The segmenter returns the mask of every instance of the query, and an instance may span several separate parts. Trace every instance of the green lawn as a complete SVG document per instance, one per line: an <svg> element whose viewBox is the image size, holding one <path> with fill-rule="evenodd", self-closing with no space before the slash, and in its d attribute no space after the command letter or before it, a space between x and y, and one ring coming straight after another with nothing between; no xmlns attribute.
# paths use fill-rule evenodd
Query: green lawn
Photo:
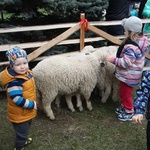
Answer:
<svg viewBox="0 0 150 150"><path fill-rule="evenodd" d="M101 103L98 97L92 96L93 111L89 111L84 107L84 111L79 113L78 109L73 113L68 110L64 103L60 109L53 107L54 112L56 120L52 121L48 119L44 113L38 110L38 115L33 121L30 132L30 136L34 139L33 143L26 148L26 150L146 150L146 142L145 133L146 121L143 121L143 125L136 125L131 122L122 122L117 120L117 116L114 112L115 108L120 104L116 102L115 103L110 100L105 104ZM14 132L12 126L7 119L7 109L6 105L7 103L6 99L5 94L1 93L0 104L0 150L13 150Z"/></svg>

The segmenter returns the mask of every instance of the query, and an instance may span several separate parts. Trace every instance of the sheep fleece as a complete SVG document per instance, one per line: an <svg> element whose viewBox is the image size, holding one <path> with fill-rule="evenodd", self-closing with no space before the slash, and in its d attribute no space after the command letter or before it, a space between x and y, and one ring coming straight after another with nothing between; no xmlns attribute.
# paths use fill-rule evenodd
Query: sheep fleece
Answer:
<svg viewBox="0 0 150 150"><path fill-rule="evenodd" d="M81 55L73 57L55 56L50 57L38 63L33 69L33 75L34 75L37 88L42 94L42 100L44 105L49 105L55 98L58 94L60 95L64 95L64 94L68 95L73 93L78 92L82 94L86 100L90 98L91 94L91 93L96 85L98 76L98 72L100 68L100 64L97 56L91 54L89 55L85 55L81 54Z"/></svg>

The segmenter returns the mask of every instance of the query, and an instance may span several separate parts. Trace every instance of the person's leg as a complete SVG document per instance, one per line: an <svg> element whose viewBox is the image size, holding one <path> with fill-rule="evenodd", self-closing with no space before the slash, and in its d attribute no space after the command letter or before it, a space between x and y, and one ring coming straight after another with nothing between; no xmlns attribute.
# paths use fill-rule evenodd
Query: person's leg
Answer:
<svg viewBox="0 0 150 150"><path fill-rule="evenodd" d="M133 108L133 104L132 97L133 87L128 86L126 83L122 82L120 82L120 94L121 102L123 105L123 106L127 113L133 113L134 109Z"/></svg>
<svg viewBox="0 0 150 150"><path fill-rule="evenodd" d="M15 131L16 136L15 139L15 147L18 149L24 148L25 142L26 142L28 138L29 130L31 122L31 120L26 122L20 123L12 123Z"/></svg>
<svg viewBox="0 0 150 150"><path fill-rule="evenodd" d="M121 102L123 106L124 111L121 112L123 113L118 114L118 119L122 121L132 121L132 117L134 114L133 104L132 99L132 94L133 88L128 86L128 85L123 82L121 82L120 85L120 94Z"/></svg>
<svg viewBox="0 0 150 150"><path fill-rule="evenodd" d="M146 132L147 136L147 150L150 150L150 121L148 121L147 124L147 128Z"/></svg>

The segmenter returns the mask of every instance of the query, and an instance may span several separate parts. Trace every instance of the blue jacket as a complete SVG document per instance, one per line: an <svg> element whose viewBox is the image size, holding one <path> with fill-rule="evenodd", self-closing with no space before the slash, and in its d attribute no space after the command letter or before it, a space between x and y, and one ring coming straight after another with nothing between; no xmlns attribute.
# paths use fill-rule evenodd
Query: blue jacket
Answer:
<svg viewBox="0 0 150 150"><path fill-rule="evenodd" d="M148 71L144 71L143 74L143 78L138 89L137 89L135 98L134 99L134 104L135 114L144 114L146 111L146 116L147 120L149 120L150 122L150 70L146 70Z"/></svg>

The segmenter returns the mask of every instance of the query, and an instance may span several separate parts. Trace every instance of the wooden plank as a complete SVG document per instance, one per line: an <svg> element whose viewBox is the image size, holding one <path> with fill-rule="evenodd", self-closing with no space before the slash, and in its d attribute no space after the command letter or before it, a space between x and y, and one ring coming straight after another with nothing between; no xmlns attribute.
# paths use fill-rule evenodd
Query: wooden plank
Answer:
<svg viewBox="0 0 150 150"><path fill-rule="evenodd" d="M71 23L57 24L44 25L34 26L21 27L9 28L0 28L0 33L6 33L19 32L30 31L45 30L57 29L64 28L69 28L76 25L77 23L76 21L75 23ZM90 25L99 26L106 26L115 25L119 25L121 24L121 20L116 20L118 21L97 21L89 22ZM143 23L150 23L150 19L141 19Z"/></svg>
<svg viewBox="0 0 150 150"><path fill-rule="evenodd" d="M24 49L32 48L36 48L48 43L48 41L38 41L40 42L36 42L22 43L10 44L0 45L0 52L5 51L14 47L14 46L18 46ZM57 45L62 45L75 44L80 43L80 40L78 39L68 39L70 40L65 40L58 43ZM105 38L101 37L92 37L90 38L85 38L84 42L86 43L88 42L92 42L105 40ZM119 36L114 36L118 39L123 39L126 37L123 35ZM149 35L147 34L145 34L145 35ZM150 32L149 34L150 35Z"/></svg>
<svg viewBox="0 0 150 150"><path fill-rule="evenodd" d="M15 46L21 47L21 48L25 49L32 48L36 48L44 45L48 43L48 41L42 41L44 42L40 41L42 42L38 41L40 42L36 42L22 43L10 44L0 45L0 52L5 51L14 47ZM80 39L68 39L70 40L66 40L62 41L56 45L62 45L75 44L80 43ZM87 42L93 42L98 41L105 40L104 38L100 37L94 37L90 38L85 38L84 42L86 43ZM122 36L118 36L118 38L122 39L124 37Z"/></svg>
<svg viewBox="0 0 150 150"><path fill-rule="evenodd" d="M143 71L150 70L150 67L145 67L144 66Z"/></svg>
<svg viewBox="0 0 150 150"><path fill-rule="evenodd" d="M102 30L98 29L98 28L93 26L89 24L88 27L89 30L93 32L106 39L118 45L120 45L122 41L111 35L107 33Z"/></svg>
<svg viewBox="0 0 150 150"><path fill-rule="evenodd" d="M145 56L149 61L150 59L150 54L145 54Z"/></svg>
<svg viewBox="0 0 150 150"><path fill-rule="evenodd" d="M104 31L97 28L91 25L88 25L88 29L97 34L110 41L118 45L120 45L122 41L119 39L118 39L115 37L105 32ZM150 60L150 54L145 54L145 57Z"/></svg>
<svg viewBox="0 0 150 150"><path fill-rule="evenodd" d="M46 56L42 56L38 57L31 61L32 62L36 61L40 61L46 58L51 57L58 55L68 55L66 56L70 55L68 56L73 55L79 53L80 53L79 49L78 51L68 52L59 54ZM0 62L0 66L7 65L9 64L9 61L3 61L5 62Z"/></svg>
<svg viewBox="0 0 150 150"><path fill-rule="evenodd" d="M80 18L81 21L83 21L80 28L80 51L84 48L84 44L85 34L85 24L84 20L85 18L85 14L83 13L81 13Z"/></svg>
<svg viewBox="0 0 150 150"><path fill-rule="evenodd" d="M75 25L74 27L72 27L66 31L50 41L46 44L37 49L28 55L28 60L30 61L34 59L47 50L57 44L61 41L65 39L78 30L79 30L80 26L80 24Z"/></svg>
<svg viewBox="0 0 150 150"><path fill-rule="evenodd" d="M78 23L68 23L66 24L54 24L46 25L32 26L21 27L9 28L0 28L0 33L8 33L17 32L32 31L47 30L58 29L65 28L69 28L76 25Z"/></svg>
<svg viewBox="0 0 150 150"><path fill-rule="evenodd" d="M117 20L113 21L97 21L89 22L90 25L99 26L105 26L116 25L120 25L121 24L121 20ZM141 19L142 21L142 23L150 23L150 19Z"/></svg>

